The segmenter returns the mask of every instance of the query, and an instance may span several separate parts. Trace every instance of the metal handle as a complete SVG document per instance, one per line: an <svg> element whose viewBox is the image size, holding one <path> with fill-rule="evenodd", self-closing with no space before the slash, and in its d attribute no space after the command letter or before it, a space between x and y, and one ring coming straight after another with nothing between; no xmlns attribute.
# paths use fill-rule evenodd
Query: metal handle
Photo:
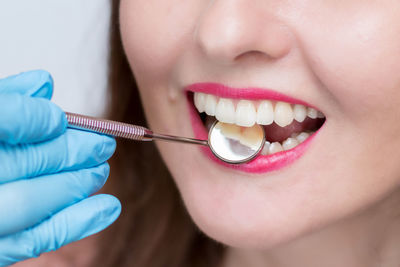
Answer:
<svg viewBox="0 0 400 267"><path fill-rule="evenodd" d="M190 138L167 135L157 134L154 133L150 130L144 127L135 125L108 120L77 114L73 113L65 112L67 117L68 127L77 129L86 130L118 137L136 140L139 141L151 141L155 139L157 140L170 141L208 146L208 141Z"/></svg>
<svg viewBox="0 0 400 267"><path fill-rule="evenodd" d="M68 127L77 129L86 130L113 136L118 137L126 138L141 141L151 141L153 135L152 131L144 127L118 122L102 119L92 117L73 113L66 112L67 119L68 123Z"/></svg>

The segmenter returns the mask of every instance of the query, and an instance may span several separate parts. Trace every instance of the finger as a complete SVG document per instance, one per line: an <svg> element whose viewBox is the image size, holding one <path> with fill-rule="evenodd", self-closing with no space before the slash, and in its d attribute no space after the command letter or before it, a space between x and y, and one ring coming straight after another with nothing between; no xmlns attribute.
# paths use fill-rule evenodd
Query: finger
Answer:
<svg viewBox="0 0 400 267"><path fill-rule="evenodd" d="M60 247L94 234L99 232L111 225L118 217L121 211L121 204L115 197L108 195L96 195L73 205L59 212L49 219L32 228L16 234L2 238L0 238L0 266L7 266L16 262L30 258L37 257L42 253L56 250Z"/></svg>
<svg viewBox="0 0 400 267"><path fill-rule="evenodd" d="M109 172L109 167L107 163L94 168L45 176L29 180L22 180L2 185L0 189L0 237L21 231L38 223L55 213L68 206L81 200L98 191L104 184L107 179Z"/></svg>
<svg viewBox="0 0 400 267"><path fill-rule="evenodd" d="M47 100L40 98L33 98L28 96L16 95L0 95L0 141L5 142L10 144L39 142L53 138L63 133L67 126L67 120L63 111L53 103Z"/></svg>
<svg viewBox="0 0 400 267"><path fill-rule="evenodd" d="M11 145L0 143L0 170L3 170L0 174L0 184L33 177L65 171L69 171L93 167L103 163L111 157L115 150L116 143L114 139L110 137L93 133L78 130L68 129L65 134L49 141L35 144Z"/></svg>
<svg viewBox="0 0 400 267"><path fill-rule="evenodd" d="M53 91L53 80L51 76L47 71L41 70L30 71L21 73L16 75L10 76L0 80L0 94L18 94L30 96L39 97L50 99L52 95Z"/></svg>

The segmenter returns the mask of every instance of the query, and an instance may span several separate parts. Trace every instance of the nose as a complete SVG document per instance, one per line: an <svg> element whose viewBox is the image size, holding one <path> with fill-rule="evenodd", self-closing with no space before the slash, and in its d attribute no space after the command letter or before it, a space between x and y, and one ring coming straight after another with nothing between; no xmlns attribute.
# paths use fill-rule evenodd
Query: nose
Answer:
<svg viewBox="0 0 400 267"><path fill-rule="evenodd" d="M293 41L292 35L289 28L280 20L274 14L274 7L268 8L259 1L237 0L214 0L207 8L201 16L198 21L195 34L195 40L201 51L207 58L217 61L221 64L232 64L240 59L250 55L275 60L283 57L289 53L291 49ZM256 3L261 3L258 7Z"/></svg>

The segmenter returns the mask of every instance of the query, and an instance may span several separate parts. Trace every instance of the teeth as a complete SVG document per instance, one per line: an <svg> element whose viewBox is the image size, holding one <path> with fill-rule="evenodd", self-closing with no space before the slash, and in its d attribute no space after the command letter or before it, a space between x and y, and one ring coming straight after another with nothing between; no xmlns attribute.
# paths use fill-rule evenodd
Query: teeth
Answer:
<svg viewBox="0 0 400 267"><path fill-rule="evenodd" d="M313 108L309 108L311 107L307 108L307 116L313 119L317 118L318 114L318 111Z"/></svg>
<svg viewBox="0 0 400 267"><path fill-rule="evenodd" d="M283 151L283 147L282 146L279 142L274 142L270 145L269 150L269 154L272 154Z"/></svg>
<svg viewBox="0 0 400 267"><path fill-rule="evenodd" d="M308 117L313 119L320 118L325 118L323 113L313 108L297 104L293 105L285 102L264 100L260 101L240 100L239 101L225 98L219 98L213 95L201 93L194 93L194 102L195 106L200 113L204 112L210 116L215 116L218 121L225 123L223 130L223 134L227 137L238 141L243 144L256 148L259 138L260 132L256 131L260 127L252 127L256 123L262 125L269 125L274 122L279 126L284 127L291 124L295 120L302 123ZM260 155L269 155L283 151L292 149L306 140L312 133L305 132L299 133L292 133L291 136L281 143L277 142L270 143L266 141ZM213 123L215 118L209 117L208 123Z"/></svg>
<svg viewBox="0 0 400 267"><path fill-rule="evenodd" d="M242 128L241 136L240 137L240 143L249 147L253 149L255 149L259 148L259 140L262 139L263 135L263 131L262 131L261 127L257 126L251 127L246 127Z"/></svg>
<svg viewBox="0 0 400 267"><path fill-rule="evenodd" d="M239 126L232 124L222 124L221 127L221 133L226 137L235 140L240 140L241 132L241 130Z"/></svg>
<svg viewBox="0 0 400 267"><path fill-rule="evenodd" d="M206 94L205 104L204 109L206 113L207 114L214 117L216 108L217 102L217 98L213 95L208 94L207 96Z"/></svg>
<svg viewBox="0 0 400 267"><path fill-rule="evenodd" d="M246 127L251 127L256 123L262 125L269 125L274 122L279 126L284 127L291 124L295 120L302 123L308 116L313 119L325 117L323 113L313 108L304 106L299 104L292 105L288 103L279 101L275 102L267 100L258 101L242 100L236 100L224 98L219 98L214 95L195 92L194 95L194 103L199 113L204 112L210 116L215 116L220 122L230 123Z"/></svg>
<svg viewBox="0 0 400 267"><path fill-rule="evenodd" d="M195 93L194 96L194 102L196 107L200 113L204 112L205 111L204 107L205 105L206 95L203 93Z"/></svg>
<svg viewBox="0 0 400 267"><path fill-rule="evenodd" d="M222 123L218 126L222 134L226 137L230 139L239 141L242 144L250 148L255 150L259 148L259 140L263 138L263 133L262 128L257 125L253 127L241 127L233 124L227 123Z"/></svg>
<svg viewBox="0 0 400 267"><path fill-rule="evenodd" d="M325 118L324 114L322 112L318 111L317 114L317 118Z"/></svg>
<svg viewBox="0 0 400 267"><path fill-rule="evenodd" d="M299 122L303 122L304 120L307 116L307 110L305 106L296 104L297 105L294 105L293 111L294 115L294 119Z"/></svg>
<svg viewBox="0 0 400 267"><path fill-rule="evenodd" d="M256 120L257 124L265 125L269 125L273 123L274 119L274 110L271 101L261 101L258 107L257 112L257 116Z"/></svg>
<svg viewBox="0 0 400 267"><path fill-rule="evenodd" d="M215 115L217 119L218 120L225 123L235 123L235 108L233 103L231 100L224 98L220 98L218 103L216 107Z"/></svg>
<svg viewBox="0 0 400 267"><path fill-rule="evenodd" d="M275 106L274 119L276 124L277 124L282 127L284 127L292 123L292 122L294 118L293 111L291 106L289 103L281 102L277 102Z"/></svg>
<svg viewBox="0 0 400 267"><path fill-rule="evenodd" d="M300 143L297 140L297 139L289 137L289 138L284 141L282 145L284 150L289 150L297 146Z"/></svg>
<svg viewBox="0 0 400 267"><path fill-rule="evenodd" d="M261 155L267 155L269 154L269 150L271 143L267 141L266 141L264 146L261 152Z"/></svg>
<svg viewBox="0 0 400 267"><path fill-rule="evenodd" d="M309 136L309 134L304 132L300 133L299 136L298 134L296 138L299 142L300 143L301 143L306 140Z"/></svg>
<svg viewBox="0 0 400 267"><path fill-rule="evenodd" d="M265 156L268 155L283 151L284 150L288 150L292 149L306 140L312 133L309 133L303 132L301 133L293 133L289 138L282 142L282 144L278 142L275 142L271 144L270 142L266 141L264 146L260 154Z"/></svg>
<svg viewBox="0 0 400 267"><path fill-rule="evenodd" d="M246 100L240 100L237 105L236 110L236 119L235 121L237 125L246 127L250 127L254 125L256 121L256 111L252 101Z"/></svg>

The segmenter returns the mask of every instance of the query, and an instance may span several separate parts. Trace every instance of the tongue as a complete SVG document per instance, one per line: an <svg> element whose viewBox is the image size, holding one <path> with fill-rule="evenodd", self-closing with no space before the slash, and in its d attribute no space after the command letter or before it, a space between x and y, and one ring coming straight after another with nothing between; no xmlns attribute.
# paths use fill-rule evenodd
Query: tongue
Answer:
<svg viewBox="0 0 400 267"><path fill-rule="evenodd" d="M307 131L316 130L320 124L319 120L312 119L308 117L302 122L301 123L294 120L291 124L285 127L281 127L276 124L275 123L275 122L270 125L265 125L264 127L266 135L266 140L272 143L273 142L281 142L285 140L289 137L290 137L292 133L299 133Z"/></svg>

